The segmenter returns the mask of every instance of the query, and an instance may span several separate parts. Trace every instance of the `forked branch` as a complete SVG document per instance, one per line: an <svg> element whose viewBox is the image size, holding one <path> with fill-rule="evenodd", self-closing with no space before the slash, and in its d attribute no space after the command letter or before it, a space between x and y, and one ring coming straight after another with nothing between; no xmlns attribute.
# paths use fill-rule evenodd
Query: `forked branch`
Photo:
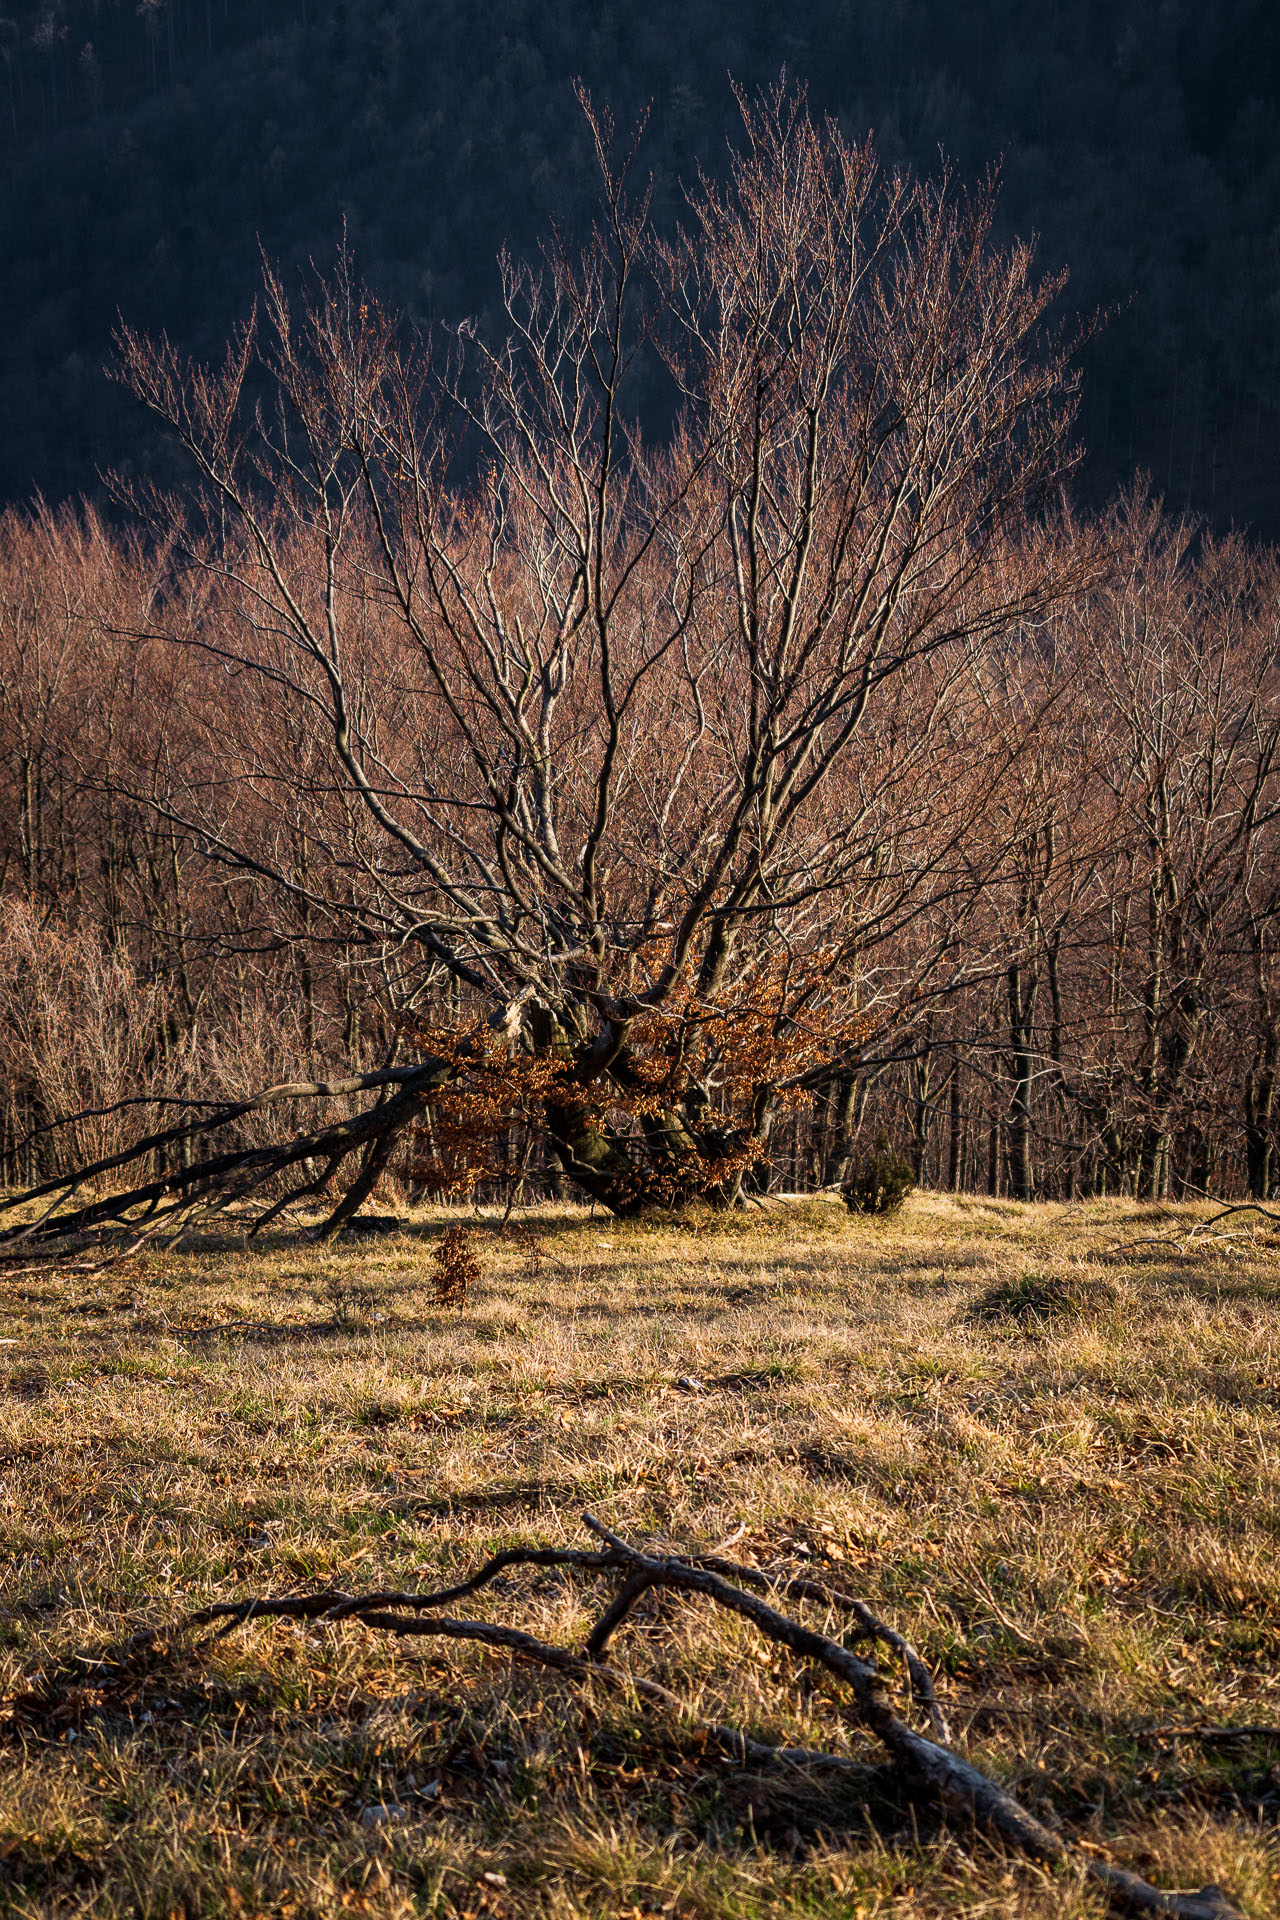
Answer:
<svg viewBox="0 0 1280 1920"><path fill-rule="evenodd" d="M188 1617L187 1629L219 1623L215 1639L250 1621L279 1617L334 1623L356 1618L373 1631L461 1640L499 1648L577 1681L600 1680L671 1711L687 1715L687 1704L669 1689L608 1660L610 1646L648 1593L663 1589L701 1597L749 1622L762 1636L823 1668L849 1690L855 1724L880 1742L909 1793L970 1820L1019 1854L1049 1865L1078 1865L1118 1907L1175 1920L1243 1920L1238 1910L1218 1886L1183 1893L1160 1890L1140 1877L1080 1852L1034 1817L1013 1796L949 1745L929 1672L915 1649L862 1601L809 1578L773 1573L708 1555L656 1555L633 1546L588 1513L583 1521L601 1544L597 1549L517 1548L499 1554L454 1586L426 1592L387 1590L356 1596L335 1592L219 1603ZM615 1589L580 1649L555 1645L510 1625L444 1615L440 1609L487 1589L505 1573L518 1567L552 1568L615 1579ZM834 1753L770 1746L720 1722L694 1721L736 1759L758 1763L859 1770L861 1762ZM881 1643L902 1659L911 1697L927 1714L935 1738L914 1728L892 1704L880 1669L850 1644ZM848 1622L839 1641L777 1610L773 1598L813 1601Z"/></svg>

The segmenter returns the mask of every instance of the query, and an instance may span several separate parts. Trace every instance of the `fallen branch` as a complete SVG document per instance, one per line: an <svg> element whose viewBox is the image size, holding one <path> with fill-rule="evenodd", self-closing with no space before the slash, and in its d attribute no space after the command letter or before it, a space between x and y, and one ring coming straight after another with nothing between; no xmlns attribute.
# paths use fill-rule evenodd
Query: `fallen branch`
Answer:
<svg viewBox="0 0 1280 1920"><path fill-rule="evenodd" d="M1195 1222L1186 1230L1166 1235L1145 1236L1135 1240L1114 1242L1103 1250L1106 1254L1135 1251L1144 1247L1176 1247L1183 1251L1187 1251L1198 1235L1204 1235L1228 1218L1243 1213L1256 1214L1269 1224L1280 1226L1280 1214L1270 1211L1258 1203L1253 1201L1228 1205L1206 1220ZM1236 1237L1228 1234L1217 1234L1212 1237L1220 1240Z"/></svg>
<svg viewBox="0 0 1280 1920"><path fill-rule="evenodd" d="M0 1212L88 1181L129 1164L156 1150L190 1141L201 1134L216 1131L244 1117L280 1103L308 1099L325 1099L412 1082L424 1069L421 1064L349 1076L336 1080L276 1084L238 1102L192 1101L160 1101L152 1097L122 1100L106 1107L88 1108L64 1116L36 1131L40 1133L60 1130L88 1117L110 1115L137 1105L162 1104L209 1107L215 1110L204 1118L147 1135L126 1149L83 1166L70 1175L54 1178L0 1202Z"/></svg>
<svg viewBox="0 0 1280 1920"><path fill-rule="evenodd" d="M1189 1230L1186 1237L1189 1242L1197 1233L1209 1230L1227 1218L1240 1213L1255 1213L1270 1224L1280 1226L1280 1214L1272 1212L1255 1202L1235 1204L1228 1206L1207 1220L1195 1223Z"/></svg>
<svg viewBox="0 0 1280 1920"><path fill-rule="evenodd" d="M335 1592L218 1603L190 1616L182 1625L188 1629L219 1623L213 1641L249 1622L276 1617L334 1623L356 1618L373 1632L452 1639L499 1648L577 1681L600 1680L681 1714L687 1705L661 1684L609 1663L608 1648L649 1591L660 1588L701 1596L752 1624L766 1639L808 1659L845 1684L852 1697L856 1724L883 1744L908 1792L969 1819L1022 1855L1049 1865L1077 1865L1121 1907L1174 1920L1242 1920L1238 1910L1216 1885L1193 1892L1166 1892L1135 1875L1080 1852L1030 1814L1014 1797L945 1742L914 1729L890 1704L879 1668L845 1644L779 1612L762 1594L813 1601L847 1618L853 1643L879 1642L902 1658L912 1696L923 1706L936 1733L943 1724L931 1679L915 1648L863 1603L806 1576L777 1575L714 1556L657 1556L630 1545L589 1513L583 1521L601 1544L596 1550L529 1548L500 1552L461 1583L426 1593L390 1589L358 1596ZM441 1609L490 1587L504 1572L521 1567L569 1569L582 1574L615 1578L617 1585L581 1650L558 1646L512 1626L442 1614ZM850 1769L861 1764L842 1755L770 1746L718 1721L695 1722L735 1757L761 1762Z"/></svg>
<svg viewBox="0 0 1280 1920"><path fill-rule="evenodd" d="M290 1084L272 1088L193 1123L147 1136L126 1150L0 1202L0 1213L34 1201L49 1201L39 1218L0 1231L0 1247L59 1241L123 1225L148 1237L177 1222L184 1226L200 1209L224 1208L249 1197L302 1161L324 1162L326 1179L357 1150L365 1153L364 1172L324 1228L334 1232L361 1201L394 1144L420 1112L425 1101L456 1071L452 1063L434 1058L414 1066L330 1082ZM359 1114L315 1131L297 1134L282 1144L235 1149L207 1157L67 1211L60 1211L84 1184L155 1153L227 1126L280 1101L330 1098L387 1086L399 1089L391 1097ZM312 1176L288 1197L289 1204L322 1184ZM257 1224L259 1228L282 1210L276 1202Z"/></svg>
<svg viewBox="0 0 1280 1920"><path fill-rule="evenodd" d="M83 1262L68 1264L57 1262L61 1276L81 1278L93 1277L119 1264L140 1250L148 1238L147 1234L139 1233L133 1239L99 1259L87 1263ZM12 1267L4 1263L10 1256L0 1255L0 1277L5 1283L30 1275L47 1274L55 1256L50 1255L35 1265Z"/></svg>

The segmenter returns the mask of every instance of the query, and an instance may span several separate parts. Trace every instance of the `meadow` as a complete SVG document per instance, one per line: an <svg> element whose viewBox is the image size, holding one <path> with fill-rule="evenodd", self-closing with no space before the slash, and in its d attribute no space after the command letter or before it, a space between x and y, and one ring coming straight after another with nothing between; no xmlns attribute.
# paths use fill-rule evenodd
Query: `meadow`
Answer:
<svg viewBox="0 0 1280 1920"><path fill-rule="evenodd" d="M89 1275L58 1267L6 1279L0 1320L0 1915L168 1920L437 1915L450 1920L976 1915L1100 1915L1102 1894L1074 1872L1037 1869L906 1799L831 1683L725 1614L671 1595L650 1602L618 1643L618 1658L672 1687L697 1714L859 1762L842 1773L735 1762L685 1718L602 1686L584 1687L483 1648L387 1638L354 1623L254 1622L206 1646L164 1632L209 1601L306 1590L441 1585L510 1544L585 1545L584 1507L633 1540L824 1572L909 1636L929 1664L958 1746L1075 1842L1169 1887L1221 1882L1250 1916L1280 1913L1280 1239L1266 1221L1244 1212L1207 1227L1210 1208L1103 1201L1032 1205L921 1194L889 1220L854 1220L828 1199L777 1202L744 1216L625 1224L565 1206L515 1216L412 1213L400 1231L323 1245L297 1231L245 1245L232 1228ZM593 1586L555 1571L515 1573L465 1610L571 1643L592 1618ZM435 1302L432 1255L444 1224L468 1217L482 1275L460 1306Z"/></svg>

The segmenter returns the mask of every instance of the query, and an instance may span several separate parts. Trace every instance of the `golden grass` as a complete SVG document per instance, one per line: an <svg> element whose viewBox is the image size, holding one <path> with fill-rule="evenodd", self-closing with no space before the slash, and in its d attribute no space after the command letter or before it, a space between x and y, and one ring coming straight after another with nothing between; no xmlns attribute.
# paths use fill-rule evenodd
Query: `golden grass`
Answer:
<svg viewBox="0 0 1280 1920"><path fill-rule="evenodd" d="M16 1279L0 1311L0 1913L98 1916L456 1916L1081 1915L1101 1912L1098 1893L1025 1867L906 1806L884 1773L799 1779L727 1765L683 1725L472 1649L382 1639L362 1628L255 1627L107 1693L44 1677L211 1599L324 1585L436 1584L513 1542L581 1543L584 1504L632 1536L824 1562L916 1642L933 1667L960 1742L1045 1817L1167 1885L1221 1880L1253 1915L1280 1912L1280 1737L1217 1742L1152 1730L1280 1722L1280 1258L1244 1217L1230 1239L1180 1241L1196 1210L1103 1203L1039 1207L917 1196L896 1221L853 1222L827 1202L792 1203L730 1224L625 1226L561 1209L533 1215L519 1238L476 1223L484 1279L461 1309L432 1305L437 1215L395 1238L324 1250L297 1236L251 1252L223 1241L100 1275ZM756 1734L877 1757L843 1721L838 1693L725 1617L666 1600L627 1635L618 1653ZM592 1593L562 1578L528 1576L471 1608L564 1640L582 1631ZM404 1820L370 1827L363 1811L394 1803Z"/></svg>

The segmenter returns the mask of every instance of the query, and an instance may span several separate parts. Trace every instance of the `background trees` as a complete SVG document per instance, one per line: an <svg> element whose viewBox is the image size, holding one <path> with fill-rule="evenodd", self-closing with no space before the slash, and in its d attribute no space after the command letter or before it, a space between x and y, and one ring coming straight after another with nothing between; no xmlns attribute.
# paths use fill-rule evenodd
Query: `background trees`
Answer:
<svg viewBox="0 0 1280 1920"><path fill-rule="evenodd" d="M171 1196L267 1184L288 1168L349 1183L344 1213L395 1163L429 1188L563 1176L613 1209L836 1179L875 1130L897 1135L922 1179L1031 1197L1118 1187L1152 1196L1274 1179L1276 682L1273 558L1234 540L1214 545L1134 494L1099 528L1064 514L1072 382L1042 323L1057 284L1034 279L1027 249L995 246L993 200L895 174L781 90L743 109L744 136L724 179L701 181L675 234L658 226L603 123L588 118L605 186L599 225L584 247L557 237L538 269L506 263L502 327L470 326L428 347L362 291L346 258L299 301L268 271L262 313L212 369L130 333L120 339L125 378L188 455L195 482L180 496L148 482L127 488L139 533L116 539L91 515L10 516L3 530L11 927L8 1161L15 1176L62 1170L56 1120L73 1104L107 1106L125 1077L148 1100L233 1099L276 1077L349 1105L306 1140L257 1145L260 1107L234 1103L210 1173L207 1119L165 1127L142 1172ZM47 1001L83 1024L70 951L137 1000L125 1065L60 1072L31 1027L23 974L48 969ZM349 1100L376 1090L386 1108L356 1117Z"/></svg>
<svg viewBox="0 0 1280 1920"><path fill-rule="evenodd" d="M786 10L714 0L633 8L531 5L529 0L382 0L374 7L337 0L8 1L0 25L0 300L7 319L0 351L0 499L90 491L124 457L173 478L169 445L100 375L119 313L211 357L253 296L259 238L289 272L331 256L345 217L368 278L398 310L453 320L496 310L493 258L503 243L526 256L551 219L577 232L590 220L589 146L571 106L570 81L579 75L629 123L650 104L656 204L662 222L679 214L681 184L702 164L719 173L733 110L726 77L767 85L784 65L853 136L872 127L885 157L930 172L945 151L969 179L1002 164L1004 233L1040 233L1048 265L1071 264L1073 311L1116 310L1086 354L1084 485L1093 504L1143 466L1175 506L1276 534L1277 264L1272 234L1280 171L1278 26L1267 0L1172 8L1158 0L1050 0L1032 11L1010 0L960 10L939 0L804 0Z"/></svg>

